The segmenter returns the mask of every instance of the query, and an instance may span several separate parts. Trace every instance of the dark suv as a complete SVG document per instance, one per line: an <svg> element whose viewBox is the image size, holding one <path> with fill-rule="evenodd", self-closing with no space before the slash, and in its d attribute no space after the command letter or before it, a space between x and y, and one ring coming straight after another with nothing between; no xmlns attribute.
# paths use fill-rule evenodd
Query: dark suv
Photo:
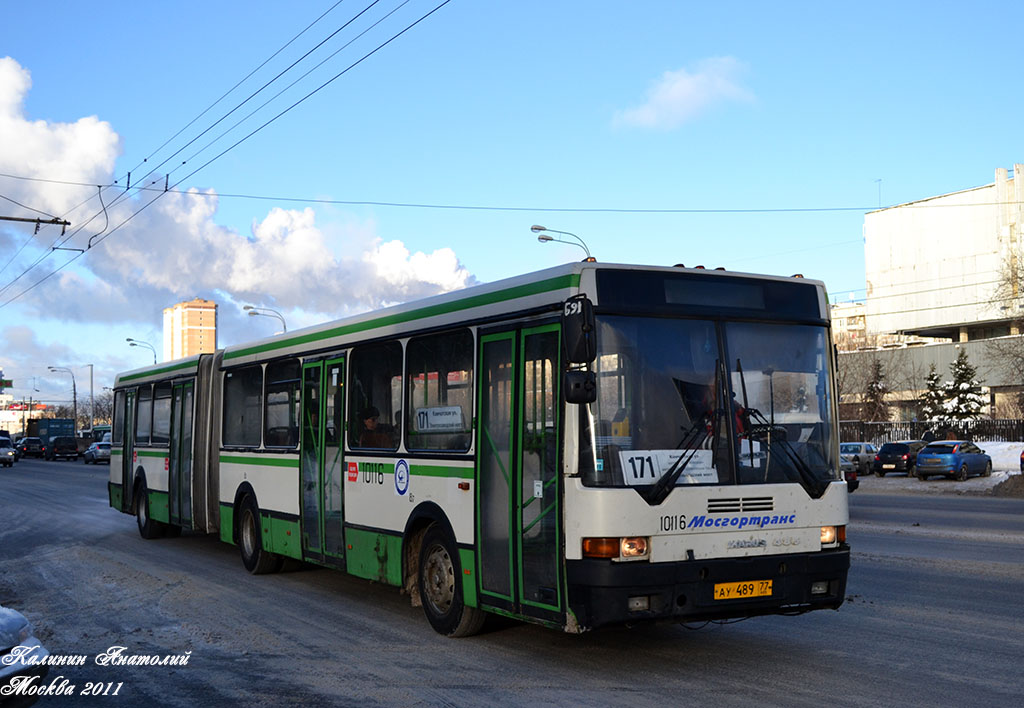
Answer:
<svg viewBox="0 0 1024 708"><path fill-rule="evenodd" d="M25 437L20 439L17 448L21 457L26 457L30 456L39 457L43 457L43 447L41 439L37 437Z"/></svg>
<svg viewBox="0 0 1024 708"><path fill-rule="evenodd" d="M65 459L77 459L78 455L77 443L74 437L68 436L58 436L53 438L44 447L44 456L46 460Z"/></svg>
<svg viewBox="0 0 1024 708"><path fill-rule="evenodd" d="M882 477L889 472L905 472L908 477L915 476L917 453L928 444L922 440L914 440L888 443L883 444L874 458L872 469L877 477Z"/></svg>

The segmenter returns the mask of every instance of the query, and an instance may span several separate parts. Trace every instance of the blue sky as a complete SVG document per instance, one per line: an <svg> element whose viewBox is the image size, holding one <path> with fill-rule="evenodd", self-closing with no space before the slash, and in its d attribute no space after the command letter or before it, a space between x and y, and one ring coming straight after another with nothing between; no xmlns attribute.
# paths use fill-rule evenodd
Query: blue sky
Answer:
<svg viewBox="0 0 1024 708"><path fill-rule="evenodd" d="M538 242L528 229L534 222L580 235L600 261L723 266L729 269L820 278L836 300L864 294L863 211L990 183L995 169L1024 161L1019 124L1023 99L1013 43L1024 12L1012 3L887 3L481 2L453 1L245 142L180 184L212 196L166 195L44 283L18 294L76 254L53 252L0 296L1 365L20 398L33 376L44 400L68 399L66 376L49 376L45 367L96 365L96 386L109 385L114 372L147 364L147 351L127 347L125 336L161 345L162 308L197 294L220 302L221 346L273 334L275 320L242 317L241 304L256 303L284 311L291 329L392 302L518 274L581 257L579 248ZM0 174L105 185L148 160L155 166L370 3L345 0L162 151L158 147L331 6L334 2L182 2L167 4L5 3L0 39ZM174 183L433 8L438 3L412 0L204 153L199 148L401 2L382 0L318 52L158 170L151 180ZM94 188L0 177L0 195L80 225L99 212ZM0 289L47 252L59 232L0 223L0 247L7 254ZM108 213L113 227L157 194L123 191ZM443 209L281 201L285 198L503 208ZM65 245L80 247L104 225L100 215ZM36 216L11 202L0 200L0 215Z"/></svg>

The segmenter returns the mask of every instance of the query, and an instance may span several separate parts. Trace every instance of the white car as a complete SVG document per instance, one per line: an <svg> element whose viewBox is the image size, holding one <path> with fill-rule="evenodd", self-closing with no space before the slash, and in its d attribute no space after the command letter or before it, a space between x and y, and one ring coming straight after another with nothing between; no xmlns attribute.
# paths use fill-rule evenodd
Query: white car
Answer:
<svg viewBox="0 0 1024 708"><path fill-rule="evenodd" d="M8 694L12 689L12 682L16 682L13 688L17 690L17 684L25 682L38 686L48 672L49 666L39 663L50 654L34 635L34 631L28 620L17 611L0 606L0 703L15 702L18 693ZM28 699L28 702L19 702L18 706L26 706L31 704L34 700ZM22 699L26 699L26 694L19 694Z"/></svg>
<svg viewBox="0 0 1024 708"><path fill-rule="evenodd" d="M96 464L103 463L110 464L110 450L111 446L109 442L93 442L83 454L83 460L84 464Z"/></svg>
<svg viewBox="0 0 1024 708"><path fill-rule="evenodd" d="M6 467L11 467L17 459L17 455L15 449L8 438L0 438L0 464Z"/></svg>

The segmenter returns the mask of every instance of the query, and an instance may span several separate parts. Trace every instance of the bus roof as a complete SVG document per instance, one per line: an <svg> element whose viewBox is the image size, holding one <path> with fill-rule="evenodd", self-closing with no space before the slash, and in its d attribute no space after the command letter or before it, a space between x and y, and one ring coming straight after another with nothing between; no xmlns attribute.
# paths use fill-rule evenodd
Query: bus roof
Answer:
<svg viewBox="0 0 1024 708"><path fill-rule="evenodd" d="M470 320L479 320L513 311L525 311L552 306L579 292L581 282L589 293L593 272L604 269L662 272L687 272L709 277L742 277L791 282L793 278L729 271L685 268L677 266L652 266L581 261L562 265L331 321L278 335L227 347L222 350L224 365L237 365L312 350L326 350L341 346L355 335L374 337L395 336L410 330L455 325ZM141 368L117 376L115 385L161 379L171 375L189 375L198 369L200 355ZM824 287L821 282L807 279L805 283L818 287L824 304ZM828 308L826 302L823 307L823 318L827 318Z"/></svg>

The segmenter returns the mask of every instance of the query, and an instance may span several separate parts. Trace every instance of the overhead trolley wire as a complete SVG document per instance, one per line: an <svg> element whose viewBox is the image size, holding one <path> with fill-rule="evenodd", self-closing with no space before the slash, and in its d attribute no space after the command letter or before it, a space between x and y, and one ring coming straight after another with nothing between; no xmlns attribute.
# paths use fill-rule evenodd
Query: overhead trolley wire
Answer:
<svg viewBox="0 0 1024 708"><path fill-rule="evenodd" d="M175 183L176 187L251 138L325 88L373 55L399 38L451 2L451 0L444 0L433 8L332 77L310 92L206 162ZM1 309L26 294L46 281L85 254L84 250L70 258L66 262L7 300L0 304ZM110 237L139 214L163 196L167 192L160 192L151 200L140 207L95 242L99 243ZM9 285L0 290L0 294L7 289Z"/></svg>
<svg viewBox="0 0 1024 708"><path fill-rule="evenodd" d="M212 125L183 146L179 150L152 169L141 178L142 182L196 140L290 70L314 51L347 27L357 18L381 0L375 0L372 3L336 30L271 80L232 109ZM145 163L243 83L343 2L339 0L286 43L208 107L143 160L135 169ZM131 189L126 189L108 205L104 205L102 210L98 211L66 235L62 234L63 240L55 241L42 255L11 282L0 288L1 294L43 261L56 249L61 247L76 236L101 214L107 213L107 208L112 208L128 197ZM67 212L68 215L93 199L99 197L102 205L102 190L118 186L116 179L113 185L96 185L99 189L98 193L87 198ZM57 180L36 180L37 181L61 183ZM63 182L67 184L79 184L85 186L94 186L81 183ZM157 184L159 180L153 180L149 185ZM29 243L30 239L21 248L18 253ZM91 238L88 248L93 244ZM3 175L11 178L15 175ZM101 234L95 234L93 239Z"/></svg>
<svg viewBox="0 0 1024 708"><path fill-rule="evenodd" d="M374 206L400 208L442 210L575 213L672 214L766 214L852 212L870 212L878 210L877 206L799 207L649 207L564 207L405 202L382 200L350 200L221 192L210 194L174 188L132 187L139 191L154 191L183 194L199 198L237 199L349 206ZM980 207L1015 205L1023 202L979 202L967 204L907 206L916 209ZM0 172L0 177L75 186L95 186L88 183L64 180L27 177Z"/></svg>

